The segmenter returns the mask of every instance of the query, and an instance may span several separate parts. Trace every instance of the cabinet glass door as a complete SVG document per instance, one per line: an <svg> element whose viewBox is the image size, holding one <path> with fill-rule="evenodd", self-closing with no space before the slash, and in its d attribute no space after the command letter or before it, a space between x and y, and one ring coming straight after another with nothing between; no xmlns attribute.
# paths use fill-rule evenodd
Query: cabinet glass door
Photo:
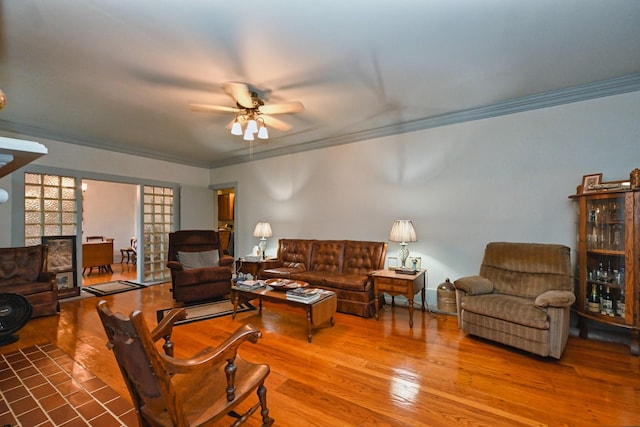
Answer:
<svg viewBox="0 0 640 427"><path fill-rule="evenodd" d="M586 299L586 308L588 312L616 319L622 322L625 317L625 302L626 294L625 283L625 199L623 195L612 195L605 198L594 198L587 201L587 227L586 231L587 255L586 287L585 291Z"/></svg>

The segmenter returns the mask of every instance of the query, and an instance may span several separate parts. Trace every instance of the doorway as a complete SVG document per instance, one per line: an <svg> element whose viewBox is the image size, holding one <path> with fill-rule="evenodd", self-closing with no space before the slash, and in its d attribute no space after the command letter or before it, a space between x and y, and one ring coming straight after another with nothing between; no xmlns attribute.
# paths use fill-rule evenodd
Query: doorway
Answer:
<svg viewBox="0 0 640 427"><path fill-rule="evenodd" d="M217 228L221 246L225 254L234 256L235 250L235 187L229 187L225 188L220 188L216 190L217 202Z"/></svg>
<svg viewBox="0 0 640 427"><path fill-rule="evenodd" d="M87 238L99 236L106 242L112 239L112 246L113 261L109 269L94 268L86 271L82 275L82 284L86 286L92 284L118 280L125 280L138 281L136 262L132 257L123 257L121 249L131 247L131 240L138 235L139 211L138 193L139 185L133 184L82 179L82 218L81 233L83 245L87 242Z"/></svg>

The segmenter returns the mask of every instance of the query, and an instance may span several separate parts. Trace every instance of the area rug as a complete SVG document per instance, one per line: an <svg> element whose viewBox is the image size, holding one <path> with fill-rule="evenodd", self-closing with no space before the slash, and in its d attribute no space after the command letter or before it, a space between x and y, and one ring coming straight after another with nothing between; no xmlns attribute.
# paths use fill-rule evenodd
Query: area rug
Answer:
<svg viewBox="0 0 640 427"><path fill-rule="evenodd" d="M88 292L97 296L103 296L115 294L132 290L144 288L144 285L133 282L127 281L114 281L110 282L88 286L83 286L82 289L87 292Z"/></svg>
<svg viewBox="0 0 640 427"><path fill-rule="evenodd" d="M230 300L226 299L202 304L188 305L183 307L186 311L187 315L186 319L176 322L175 325L178 325L187 323L229 315L233 313L233 304ZM257 309L249 303L245 303L238 306L237 313L253 310ZM157 311L157 319L159 323L165 315L173 309L173 307Z"/></svg>

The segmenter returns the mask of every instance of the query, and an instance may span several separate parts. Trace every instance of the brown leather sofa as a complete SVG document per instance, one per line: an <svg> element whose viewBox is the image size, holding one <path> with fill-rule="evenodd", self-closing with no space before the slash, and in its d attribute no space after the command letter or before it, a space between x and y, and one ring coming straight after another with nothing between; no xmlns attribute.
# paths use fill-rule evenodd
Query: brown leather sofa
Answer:
<svg viewBox="0 0 640 427"><path fill-rule="evenodd" d="M42 271L45 250L42 245L25 247L0 248L0 293L16 293L24 296L32 305L32 318L59 313L58 288L55 279L55 273L46 272Z"/></svg>
<svg viewBox="0 0 640 427"><path fill-rule="evenodd" d="M458 279L455 283L459 327L467 333L521 349L542 356L560 358L567 343L569 332L570 308L575 300L569 247L553 244L493 242L486 246L479 274Z"/></svg>
<svg viewBox="0 0 640 427"><path fill-rule="evenodd" d="M279 278L284 278L305 281L311 286L333 291L337 294L337 311L365 317L373 316L374 311L374 294L373 283L369 273L383 268L387 249L387 242L381 242L338 240L323 240L279 239L276 267L269 268L260 272L260 279Z"/></svg>
<svg viewBox="0 0 640 427"><path fill-rule="evenodd" d="M230 293L232 275L233 257L223 254L217 232L212 230L180 230L169 234L168 260L167 265L171 272L173 298L178 302L188 303L211 300L221 298ZM193 262L194 256L197 260L201 254L204 258L214 253L216 259L208 263ZM182 252L184 259L179 259ZM187 256L192 259L187 262Z"/></svg>

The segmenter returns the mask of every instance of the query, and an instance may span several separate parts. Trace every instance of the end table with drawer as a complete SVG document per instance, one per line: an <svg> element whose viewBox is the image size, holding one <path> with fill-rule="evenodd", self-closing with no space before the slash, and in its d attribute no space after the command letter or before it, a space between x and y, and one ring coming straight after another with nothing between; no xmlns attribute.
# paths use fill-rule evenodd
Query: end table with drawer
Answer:
<svg viewBox="0 0 640 427"><path fill-rule="evenodd" d="M268 258L264 260L249 260L242 258L236 260L236 273L250 274L254 280L258 279L261 271L265 269L268 269L278 265L278 259Z"/></svg>
<svg viewBox="0 0 640 427"><path fill-rule="evenodd" d="M421 306L423 313L425 310L425 270L420 270L413 274L409 274L397 273L393 270L379 270L370 274L374 281L375 307L375 319L379 320L379 298L380 294L385 293L394 297L400 295L404 296L408 299L409 319L409 326L413 328L413 302L415 294L421 290Z"/></svg>

